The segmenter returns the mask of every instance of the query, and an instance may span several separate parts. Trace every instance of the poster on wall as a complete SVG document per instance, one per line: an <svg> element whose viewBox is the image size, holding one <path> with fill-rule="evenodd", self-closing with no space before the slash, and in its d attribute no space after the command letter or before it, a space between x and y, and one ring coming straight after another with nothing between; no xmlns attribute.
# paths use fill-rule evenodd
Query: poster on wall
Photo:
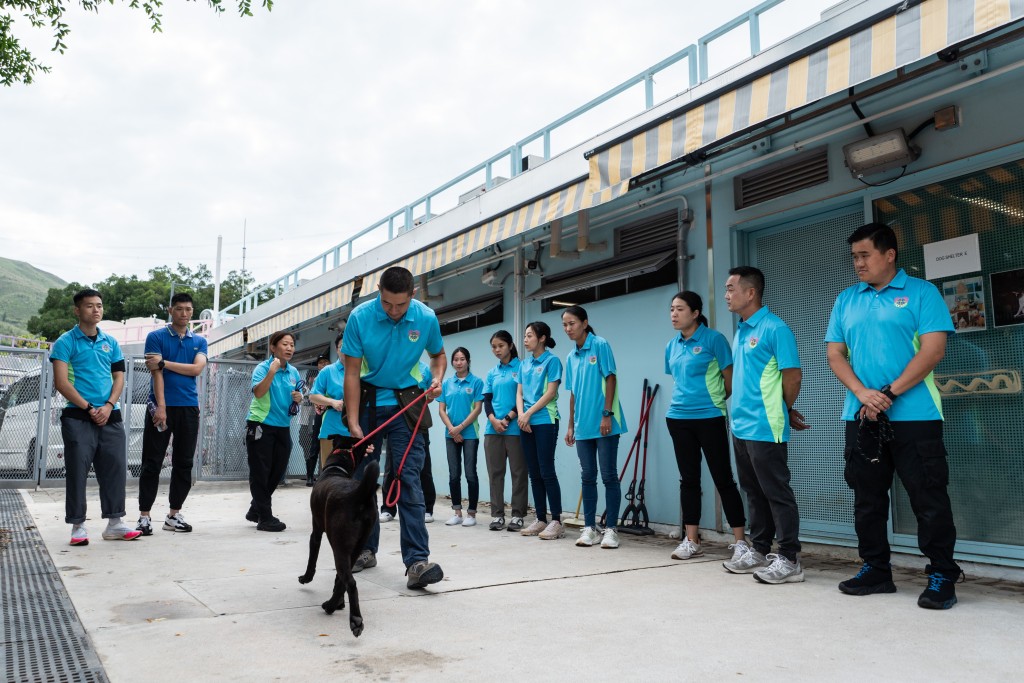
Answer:
<svg viewBox="0 0 1024 683"><path fill-rule="evenodd" d="M968 235L922 245L925 264L926 279L934 280L982 270L981 265L978 233Z"/></svg>
<svg viewBox="0 0 1024 683"><path fill-rule="evenodd" d="M992 293L994 325L1000 327L1024 324L1024 268L990 274L990 286Z"/></svg>
<svg viewBox="0 0 1024 683"><path fill-rule="evenodd" d="M946 281L942 283L942 292L954 326L958 333L973 332L985 330L987 326L987 320L983 279L979 276Z"/></svg>

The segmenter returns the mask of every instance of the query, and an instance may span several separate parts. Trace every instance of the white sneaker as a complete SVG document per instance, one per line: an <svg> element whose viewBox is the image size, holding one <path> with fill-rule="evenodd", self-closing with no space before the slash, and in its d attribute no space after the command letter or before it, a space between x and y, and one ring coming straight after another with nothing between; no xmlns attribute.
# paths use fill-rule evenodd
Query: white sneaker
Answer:
<svg viewBox="0 0 1024 683"><path fill-rule="evenodd" d="M685 560L701 556L704 554L700 544L692 541L688 538L684 538L671 555L671 559L681 560Z"/></svg>
<svg viewBox="0 0 1024 683"><path fill-rule="evenodd" d="M386 512L381 512L379 516L379 521L382 523L392 522L395 518L391 513L384 511Z"/></svg>
<svg viewBox="0 0 1024 683"><path fill-rule="evenodd" d="M772 564L754 572L754 578L761 583L772 584L778 584L790 582L804 582L804 575L798 559L794 562L779 554L769 554L766 558Z"/></svg>
<svg viewBox="0 0 1024 683"><path fill-rule="evenodd" d="M749 549L748 545L743 539L729 545L728 548L734 552L729 562L737 562Z"/></svg>
<svg viewBox="0 0 1024 683"><path fill-rule="evenodd" d="M432 523L434 520L432 513L426 513L424 517L424 522L427 523Z"/></svg>
<svg viewBox="0 0 1024 683"><path fill-rule="evenodd" d="M615 549L619 547L619 540L616 529L609 527L604 530L600 548L609 549Z"/></svg>
<svg viewBox="0 0 1024 683"><path fill-rule="evenodd" d="M173 516L169 515L165 519L163 529L168 531L188 533L192 531L192 526L185 521L180 511Z"/></svg>
<svg viewBox="0 0 1024 683"><path fill-rule="evenodd" d="M103 540L124 540L128 541L133 540L142 535L142 532L132 528L121 519L111 519L107 527L102 533Z"/></svg>
<svg viewBox="0 0 1024 683"><path fill-rule="evenodd" d="M476 518L473 516L467 516L463 522L462 521L462 526L466 527L470 527L477 524Z"/></svg>
<svg viewBox="0 0 1024 683"><path fill-rule="evenodd" d="M753 573L759 569L765 567L769 564L765 556L743 543L742 551L738 548L734 555L734 559L724 562L723 566L728 572L739 574Z"/></svg>
<svg viewBox="0 0 1024 683"><path fill-rule="evenodd" d="M457 526L463 524L463 520L462 516L458 515L453 515L450 519L445 522L445 526Z"/></svg>
<svg viewBox="0 0 1024 683"><path fill-rule="evenodd" d="M582 547L591 547L599 542L601 537L595 528L587 526L583 530L579 538L576 542L576 545Z"/></svg>
<svg viewBox="0 0 1024 683"><path fill-rule="evenodd" d="M88 532L84 524L78 524L73 526L70 542L70 545L75 546L81 545L84 546L89 544Z"/></svg>

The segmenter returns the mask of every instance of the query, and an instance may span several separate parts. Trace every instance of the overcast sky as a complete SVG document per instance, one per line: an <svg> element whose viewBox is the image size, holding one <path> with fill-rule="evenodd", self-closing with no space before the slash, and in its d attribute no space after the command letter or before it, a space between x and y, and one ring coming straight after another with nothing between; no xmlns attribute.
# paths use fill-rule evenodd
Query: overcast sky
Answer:
<svg viewBox="0 0 1024 683"><path fill-rule="evenodd" d="M565 0L557 2L428 0L354 3L335 0L277 0L273 12L242 19L231 13L217 16L202 2L167 1L162 34L151 34L143 12L103 5L97 15L72 9L65 18L72 28L65 56L49 52L50 37L16 17L15 29L53 70L30 85L0 89L0 229L5 257L23 260L69 281L92 283L115 273L141 275L159 265L215 263L217 234L224 235L223 271L242 268L243 221L247 224L246 266L260 282L276 278L612 87L679 50L758 2ZM643 109L642 88L554 136L554 152L562 151ZM763 47L816 21L821 10L837 0L787 0L763 19ZM661 101L685 88L684 65L658 79L654 100ZM711 54L723 64L743 42L740 36Z"/></svg>

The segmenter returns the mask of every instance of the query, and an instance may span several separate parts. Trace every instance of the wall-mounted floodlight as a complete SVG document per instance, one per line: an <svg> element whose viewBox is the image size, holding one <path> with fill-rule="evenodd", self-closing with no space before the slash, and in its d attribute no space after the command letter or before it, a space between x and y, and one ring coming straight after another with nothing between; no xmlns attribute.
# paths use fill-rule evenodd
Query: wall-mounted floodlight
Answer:
<svg viewBox="0 0 1024 683"><path fill-rule="evenodd" d="M920 149L910 144L904 131L900 128L846 145L842 149L846 164L854 178L860 179L865 176L879 173L894 168L907 166L920 156Z"/></svg>

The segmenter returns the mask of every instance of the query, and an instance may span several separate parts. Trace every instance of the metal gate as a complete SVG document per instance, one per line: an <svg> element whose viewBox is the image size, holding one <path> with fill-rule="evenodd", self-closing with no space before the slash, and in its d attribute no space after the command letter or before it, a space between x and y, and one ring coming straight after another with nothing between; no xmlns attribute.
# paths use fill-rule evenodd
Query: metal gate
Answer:
<svg viewBox="0 0 1024 683"><path fill-rule="evenodd" d="M61 401L51 401L53 390L52 375L47 351L38 349L26 349L3 347L0 351L0 485L21 487L34 486L39 480L41 472L48 472L53 476L63 477L63 446L60 433L59 414Z"/></svg>

